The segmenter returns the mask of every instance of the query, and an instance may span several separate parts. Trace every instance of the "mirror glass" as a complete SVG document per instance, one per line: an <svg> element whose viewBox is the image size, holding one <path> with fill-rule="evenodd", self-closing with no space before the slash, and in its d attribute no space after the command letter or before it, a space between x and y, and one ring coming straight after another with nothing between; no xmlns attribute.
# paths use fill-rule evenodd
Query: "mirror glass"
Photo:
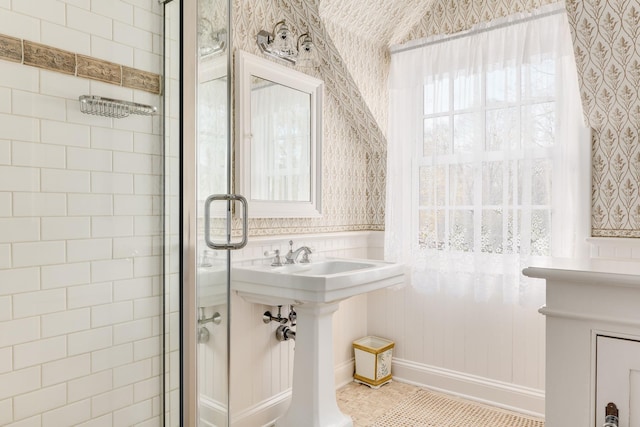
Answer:
<svg viewBox="0 0 640 427"><path fill-rule="evenodd" d="M264 201L290 201L307 202L311 200L310 178L311 166L310 162L311 96L307 93L253 75L251 87L251 131L253 136L251 146L251 192L253 199Z"/></svg>
<svg viewBox="0 0 640 427"><path fill-rule="evenodd" d="M321 153L323 82L313 77L277 63L239 50L236 55L236 149L235 154L236 192L244 195L249 200L249 217L258 218L298 217L304 218L321 216Z"/></svg>

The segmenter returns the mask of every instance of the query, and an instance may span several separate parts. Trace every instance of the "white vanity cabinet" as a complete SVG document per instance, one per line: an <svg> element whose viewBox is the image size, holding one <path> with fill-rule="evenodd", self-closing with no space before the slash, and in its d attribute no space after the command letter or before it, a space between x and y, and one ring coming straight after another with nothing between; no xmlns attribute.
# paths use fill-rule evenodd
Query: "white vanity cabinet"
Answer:
<svg viewBox="0 0 640 427"><path fill-rule="evenodd" d="M605 420L605 407L610 402L614 402L619 409L620 427L640 427L640 341L615 337L597 336L596 365L596 420Z"/></svg>
<svg viewBox="0 0 640 427"><path fill-rule="evenodd" d="M596 260L555 260L546 266L526 268L523 272L526 276L546 279L546 304L538 311L546 316L546 358L545 411L546 427L601 427L604 422L604 408L609 401L616 403L620 409L620 427L640 427L638 423L640 374L640 263Z"/></svg>

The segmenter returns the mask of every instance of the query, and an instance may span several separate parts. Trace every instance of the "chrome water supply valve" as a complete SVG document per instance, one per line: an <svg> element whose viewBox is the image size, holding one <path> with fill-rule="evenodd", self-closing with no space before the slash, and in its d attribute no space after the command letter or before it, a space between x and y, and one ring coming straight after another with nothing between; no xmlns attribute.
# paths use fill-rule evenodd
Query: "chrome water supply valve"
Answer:
<svg viewBox="0 0 640 427"><path fill-rule="evenodd" d="M283 341L287 341L291 339L295 340L296 336L296 332L293 330L288 326L284 325L279 325L276 331L276 336L277 340L281 342Z"/></svg>
<svg viewBox="0 0 640 427"><path fill-rule="evenodd" d="M273 321L277 322L283 325L287 323L290 320L280 314L282 313L281 312L282 306L280 305L276 307L278 307L278 311L277 316L273 316L270 311L265 311L263 314L263 323L267 324Z"/></svg>

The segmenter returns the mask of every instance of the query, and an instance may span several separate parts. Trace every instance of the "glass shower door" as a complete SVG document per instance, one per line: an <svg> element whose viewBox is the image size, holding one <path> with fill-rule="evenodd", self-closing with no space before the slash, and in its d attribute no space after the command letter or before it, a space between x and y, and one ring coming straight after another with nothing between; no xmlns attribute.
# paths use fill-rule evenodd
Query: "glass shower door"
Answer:
<svg viewBox="0 0 640 427"><path fill-rule="evenodd" d="M194 0L184 2L182 34L183 72L182 169L183 211L183 249L181 350L183 356L182 383L183 425L216 426L229 426L228 398L229 334L229 275L231 239L231 213L236 197L231 195L230 164L230 82L228 76L230 65L230 51L228 42L230 6L227 0Z"/></svg>

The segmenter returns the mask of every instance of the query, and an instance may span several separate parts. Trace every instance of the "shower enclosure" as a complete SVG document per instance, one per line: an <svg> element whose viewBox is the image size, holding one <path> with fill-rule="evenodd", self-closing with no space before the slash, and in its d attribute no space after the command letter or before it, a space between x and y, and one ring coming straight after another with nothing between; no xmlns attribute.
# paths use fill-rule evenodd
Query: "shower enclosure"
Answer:
<svg viewBox="0 0 640 427"><path fill-rule="evenodd" d="M228 37L229 7L227 2L197 0L121 0L89 1L34 0L28 2L0 1L0 425L228 426L228 290L229 252L225 249L233 234L228 224L233 203L224 200L210 204L207 240L205 234L204 202L210 194L229 194L229 136Z"/></svg>

